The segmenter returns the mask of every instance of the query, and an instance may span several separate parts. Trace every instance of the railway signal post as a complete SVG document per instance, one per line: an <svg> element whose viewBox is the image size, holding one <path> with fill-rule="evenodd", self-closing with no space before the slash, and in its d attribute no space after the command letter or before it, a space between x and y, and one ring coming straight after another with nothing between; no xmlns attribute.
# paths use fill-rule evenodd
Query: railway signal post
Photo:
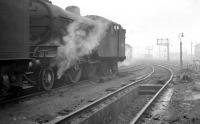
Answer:
<svg viewBox="0 0 200 124"><path fill-rule="evenodd" d="M164 39L160 38L162 39L157 39L157 45L164 46L167 48L167 61L170 61L170 55L169 50L170 52L169 47L170 46L169 39L168 38Z"/></svg>

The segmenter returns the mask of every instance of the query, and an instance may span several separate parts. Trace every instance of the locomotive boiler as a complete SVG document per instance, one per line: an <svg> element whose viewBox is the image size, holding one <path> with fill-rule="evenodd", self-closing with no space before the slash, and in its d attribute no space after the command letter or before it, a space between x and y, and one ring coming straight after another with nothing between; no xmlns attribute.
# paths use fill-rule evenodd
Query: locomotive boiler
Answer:
<svg viewBox="0 0 200 124"><path fill-rule="evenodd" d="M39 89L50 90L53 86L58 77L57 72L59 67L54 63L58 56L58 49L63 45L69 45L63 41L63 37L69 35L68 26L76 21L84 25L82 30L86 31L92 29L96 23L96 18L102 18L97 16L84 17L62 9L54 5L48 0L7 0L5 1L0 1L0 76L0 95L10 92L19 92L24 89L24 85L28 84ZM110 73L115 73L117 70L117 62L125 60L125 29L120 25L114 22L110 21L105 34L100 40L99 44L88 54L80 57L74 61L66 71L62 74L61 79L69 80L71 82L76 82L83 78L90 78L95 73L101 74Z"/></svg>

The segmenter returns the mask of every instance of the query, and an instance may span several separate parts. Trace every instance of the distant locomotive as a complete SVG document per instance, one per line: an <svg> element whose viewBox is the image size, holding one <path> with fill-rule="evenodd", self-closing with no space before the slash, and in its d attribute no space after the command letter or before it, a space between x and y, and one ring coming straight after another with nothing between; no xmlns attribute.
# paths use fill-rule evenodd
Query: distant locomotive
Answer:
<svg viewBox="0 0 200 124"><path fill-rule="evenodd" d="M133 54L133 49L131 45L127 44L125 44L125 54L126 58L123 62L119 63L119 66L127 66L132 64L133 62L133 56L132 52Z"/></svg>
<svg viewBox="0 0 200 124"><path fill-rule="evenodd" d="M54 5L49 0L1 0L0 3L0 74L0 95L10 92L22 90L25 83L31 85L40 89L49 90L53 87L54 83L57 78L57 73L58 69L57 65L53 65L52 63L58 55L59 44L53 42L58 40L62 41L64 36L68 34L66 27L72 23L78 21L80 21L80 16L64 10ZM125 30L118 24L111 21L110 22L103 38L102 38L98 47L94 48L90 54L83 56L74 62L64 73L61 78L70 80L72 82L76 82L80 80L80 78L90 78L95 73L101 73L110 72L114 73L118 70L117 66L117 62L125 60ZM81 19L81 21L85 24L87 28L92 26L91 24L95 23L95 18L101 18L97 16L89 16Z"/></svg>
<svg viewBox="0 0 200 124"><path fill-rule="evenodd" d="M194 52L195 58L195 60L200 60L200 43L198 44L197 45L196 43Z"/></svg>

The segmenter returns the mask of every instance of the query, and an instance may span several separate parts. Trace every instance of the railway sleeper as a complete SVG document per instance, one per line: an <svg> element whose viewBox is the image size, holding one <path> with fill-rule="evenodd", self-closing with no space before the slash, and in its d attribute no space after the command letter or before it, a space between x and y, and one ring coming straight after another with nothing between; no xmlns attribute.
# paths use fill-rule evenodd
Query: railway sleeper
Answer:
<svg viewBox="0 0 200 124"><path fill-rule="evenodd" d="M141 95L153 95L157 93L158 91L163 85L157 84L141 84L139 87L138 94Z"/></svg>

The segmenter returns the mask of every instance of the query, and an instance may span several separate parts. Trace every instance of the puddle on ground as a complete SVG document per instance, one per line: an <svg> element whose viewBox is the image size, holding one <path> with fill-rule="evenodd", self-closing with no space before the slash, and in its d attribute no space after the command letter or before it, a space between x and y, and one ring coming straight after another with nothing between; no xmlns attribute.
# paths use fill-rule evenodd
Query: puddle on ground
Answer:
<svg viewBox="0 0 200 124"><path fill-rule="evenodd" d="M194 82L191 88L185 91L184 90L185 95L184 100L187 101L192 101L199 100L200 98L200 82Z"/></svg>
<svg viewBox="0 0 200 124"><path fill-rule="evenodd" d="M160 114L159 115L165 110L168 109L168 106L171 98L173 94L173 88L171 88L167 90L164 95L160 98L158 102L153 109L152 113L152 117L153 116Z"/></svg>
<svg viewBox="0 0 200 124"><path fill-rule="evenodd" d="M174 89L172 88L171 88L166 91L165 92L158 101L155 105L155 107L151 110L149 114L150 115L149 117L151 118L147 118L145 119L143 124L148 124L149 122L149 121L157 119L159 120L159 117L163 115L164 115L165 111L168 109L170 100L173 94Z"/></svg>

